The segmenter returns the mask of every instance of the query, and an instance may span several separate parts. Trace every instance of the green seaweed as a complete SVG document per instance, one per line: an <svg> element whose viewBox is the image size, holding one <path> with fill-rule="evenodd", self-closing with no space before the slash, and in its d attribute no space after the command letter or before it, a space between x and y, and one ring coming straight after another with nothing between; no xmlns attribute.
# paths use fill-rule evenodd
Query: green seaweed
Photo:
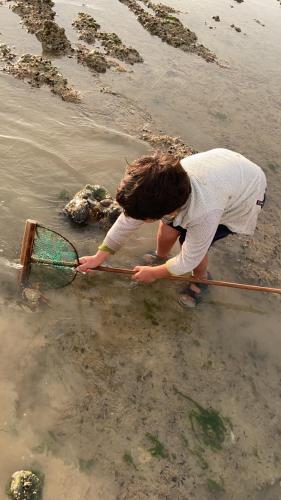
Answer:
<svg viewBox="0 0 281 500"><path fill-rule="evenodd" d="M183 443L184 446L188 449L189 449L189 442L185 435L182 433L181 436Z"/></svg>
<svg viewBox="0 0 281 500"><path fill-rule="evenodd" d="M132 465L137 471L137 468L133 460L132 456L129 452L125 452L123 456L123 457L124 463L125 461L128 465Z"/></svg>
<svg viewBox="0 0 281 500"><path fill-rule="evenodd" d="M160 304L155 303L150 300L144 299L144 305L147 311L151 312L151 313L162 310Z"/></svg>
<svg viewBox="0 0 281 500"><path fill-rule="evenodd" d="M224 491L224 488L222 483L218 483L218 482L210 478L208 478L207 481L207 486L209 491L213 493L218 493Z"/></svg>
<svg viewBox="0 0 281 500"><path fill-rule="evenodd" d="M149 451L153 457L158 458L167 458L170 456L169 455L163 444L159 441L157 437L149 433L146 433L146 437L150 440L153 445L150 449L149 447Z"/></svg>
<svg viewBox="0 0 281 500"><path fill-rule="evenodd" d="M211 447L213 449L221 449L223 443L225 438L226 428L222 419L217 411L212 409L202 409L194 410L196 409L190 410L189 417L192 429L199 442L200 441L203 440L204 444ZM199 428L200 435L199 435L195 427Z"/></svg>
<svg viewBox="0 0 281 500"><path fill-rule="evenodd" d="M209 468L208 462L205 459L203 455L204 454L204 450L203 449L199 447L194 449L189 446L189 442L185 435L182 432L181 436L182 438L183 444L185 447L192 455L196 457L198 464L203 470L205 470Z"/></svg>
<svg viewBox="0 0 281 500"><path fill-rule="evenodd" d="M155 316L155 312L158 311L159 311L160 307L156 304L151 302L151 301L144 299L143 303L144 305L144 314L145 318L151 321L154 325L158 325L158 322Z"/></svg>
<svg viewBox="0 0 281 500"><path fill-rule="evenodd" d="M166 15L164 19L165 21L169 23L180 24L180 20L177 17L169 15Z"/></svg>
<svg viewBox="0 0 281 500"><path fill-rule="evenodd" d="M78 462L79 464L79 470L88 474L90 474L92 471L95 465L95 460L92 458L87 460L85 459L79 458Z"/></svg>
<svg viewBox="0 0 281 500"><path fill-rule="evenodd" d="M188 450L197 460L198 464L201 468L201 469L205 470L209 469L209 465L207 461L203 456L204 452L203 448L188 448Z"/></svg>
<svg viewBox="0 0 281 500"><path fill-rule="evenodd" d="M209 467L209 465L203 455L204 451L203 449L198 447L193 449L189 448L190 453L196 457L198 464L203 470L207 470Z"/></svg>
<svg viewBox="0 0 281 500"><path fill-rule="evenodd" d="M190 397L184 394L175 387L174 388L175 393L186 399L195 405L196 409L192 409L189 413L189 418L192 430L196 438L200 442L202 442L214 450L218 450L221 449L227 432L226 424L231 427L229 418L222 418L217 411L211 408L206 409Z"/></svg>
<svg viewBox="0 0 281 500"><path fill-rule="evenodd" d="M90 195L92 199L95 200L99 201L103 200L107 198L110 198L110 194L107 190L107 189L100 185L93 185L87 184L84 189L86 193L88 190Z"/></svg>
<svg viewBox="0 0 281 500"><path fill-rule="evenodd" d="M65 201L70 200L71 196L69 192L70 191L68 191L64 189L62 190L58 193L58 199L61 200Z"/></svg>
<svg viewBox="0 0 281 500"><path fill-rule="evenodd" d="M195 339L193 341L193 345L195 345L197 347L201 346L201 344L199 340Z"/></svg>

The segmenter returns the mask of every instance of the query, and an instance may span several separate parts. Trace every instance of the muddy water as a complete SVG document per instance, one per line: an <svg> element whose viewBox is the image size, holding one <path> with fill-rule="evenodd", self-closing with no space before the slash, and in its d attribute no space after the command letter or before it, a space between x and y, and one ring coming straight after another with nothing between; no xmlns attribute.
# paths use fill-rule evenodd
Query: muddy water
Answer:
<svg viewBox="0 0 281 500"><path fill-rule="evenodd" d="M127 73L112 73L96 78L69 58L54 59L55 63L84 98L79 105L65 103L45 89L35 89L2 73L0 77L0 130L1 160L0 210L1 346L0 387L1 499L10 473L21 468L39 469L45 473L44 500L63 499L71 500L187 498L263 499L280 498L280 459L280 302L279 298L213 288L204 307L196 311L183 311L176 303L177 288L163 283L134 287L129 280L104 276L78 277L71 287L48 293L49 307L32 314L21 309L16 290L16 261L25 218L35 218L65 234L76 244L80 254L93 252L103 233L96 227L77 228L70 226L60 213L62 191L75 192L86 183L102 183L113 192L124 168L125 162L148 150L148 146L135 138L138 129L149 122L169 134L178 134L198 151L219 145L239 150L264 167L269 181L269 209L277 227L279 222L281 176L279 135L280 121L280 7L278 2L248 1L230 4L174 1L169 3L182 11L180 18L228 68L222 68L168 46L145 32L125 6L111 0L90 2L83 6L78 2L56 2L57 20L74 44L77 38L70 24L79 10L92 14L106 31L115 31L125 43L138 49L146 62ZM175 388L206 407L211 406L232 421L232 429L222 450L216 452L198 443L192 431L188 416L193 406L176 392ZM19 18L4 4L0 9L1 41L13 45L18 54L29 52L40 54L40 43L19 26ZM211 271L217 278L239 280L239 249L234 240L218 244L211 254ZM132 267L147 248L153 247L156 226L148 226L112 261ZM157 437L164 445L168 456L156 458L150 451L152 445L146 433ZM110 86L119 96L100 93L101 86ZM224 491L211 492L214 480ZM241 34L230 28L231 24L241 27ZM220 14L221 22L217 23L211 18Z"/></svg>

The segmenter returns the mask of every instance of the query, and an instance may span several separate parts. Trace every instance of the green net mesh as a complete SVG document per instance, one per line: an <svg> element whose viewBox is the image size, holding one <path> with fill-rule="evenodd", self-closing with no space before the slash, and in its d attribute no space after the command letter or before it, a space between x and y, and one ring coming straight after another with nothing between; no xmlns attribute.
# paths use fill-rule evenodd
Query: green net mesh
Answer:
<svg viewBox="0 0 281 500"><path fill-rule="evenodd" d="M72 282L76 274L75 268L78 263L78 258L76 250L70 242L62 236L54 231L41 226L37 226L33 245L28 283L31 287L43 289L63 287Z"/></svg>

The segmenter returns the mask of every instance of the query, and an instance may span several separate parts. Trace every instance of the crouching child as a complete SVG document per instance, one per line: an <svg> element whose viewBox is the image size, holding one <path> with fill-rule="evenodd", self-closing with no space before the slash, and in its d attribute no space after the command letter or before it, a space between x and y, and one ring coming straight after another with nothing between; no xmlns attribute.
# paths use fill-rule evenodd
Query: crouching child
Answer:
<svg viewBox="0 0 281 500"><path fill-rule="evenodd" d="M173 275L181 275L192 272L193 276L198 279L210 277L208 270L208 249L218 240L235 233L250 235L254 233L258 216L264 204L266 187L266 178L260 167L239 153L219 148L185 157L181 160L172 155L160 152L138 158L128 166L117 191L116 200L124 210L109 231L95 255L81 257L78 271L87 272L100 265L123 246L135 230L140 228L143 224L159 220L156 250L145 255L146 265L134 267L133 280L148 283ZM190 283L180 294L179 301L183 306L193 307L200 303L207 288L205 284ZM169 254L178 238L182 248L176 257L169 258Z"/></svg>

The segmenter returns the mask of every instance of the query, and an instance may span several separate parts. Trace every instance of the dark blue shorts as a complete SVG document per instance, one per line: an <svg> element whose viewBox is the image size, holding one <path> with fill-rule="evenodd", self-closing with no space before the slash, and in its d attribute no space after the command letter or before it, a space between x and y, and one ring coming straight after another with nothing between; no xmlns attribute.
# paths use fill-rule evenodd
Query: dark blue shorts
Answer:
<svg viewBox="0 0 281 500"><path fill-rule="evenodd" d="M217 241L226 237L231 234L235 234L226 226L222 224L219 224L216 232L212 241L211 246ZM182 245L184 243L186 236L187 230L183 228L180 226L173 226L173 223L169 223L168 225L175 229L179 232L179 243Z"/></svg>

